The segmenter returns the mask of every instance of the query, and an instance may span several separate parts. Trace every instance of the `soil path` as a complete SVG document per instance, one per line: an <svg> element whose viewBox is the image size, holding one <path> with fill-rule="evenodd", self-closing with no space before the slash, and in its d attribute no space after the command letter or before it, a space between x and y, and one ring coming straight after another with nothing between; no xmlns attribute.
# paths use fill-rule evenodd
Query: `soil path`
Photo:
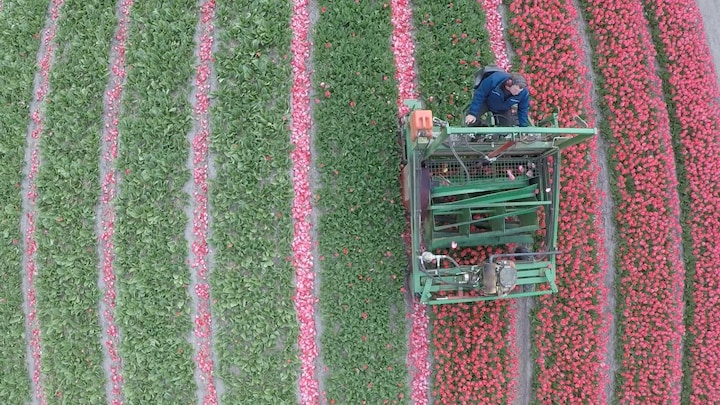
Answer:
<svg viewBox="0 0 720 405"><path fill-rule="evenodd" d="M322 267L320 259L318 240L318 230L321 213L314 203L311 209L309 220L311 225L310 238L312 245L313 271L315 276L313 295L319 298L320 291ZM314 319L316 331L315 344L317 348L317 355L315 364L318 389L321 393L325 393L325 383L328 373L322 355L321 338L323 334L323 326L321 313L317 305L314 312ZM315 129L314 120L311 119L312 126L308 130L310 161L308 176L308 184L311 195L315 195L321 186L319 174L317 170L315 142ZM320 10L316 0L309 0L307 4L308 10L310 27L314 27L320 15ZM314 69L312 56L313 52L312 29L307 36L310 46L309 56L306 61L306 67L311 73ZM311 84L308 96L311 101L315 96L314 89ZM320 405L326 405L328 401L324 394L320 396ZM309 114L312 118L314 104L309 105Z"/></svg>
<svg viewBox="0 0 720 405"><path fill-rule="evenodd" d="M718 70L718 66L720 66L720 25L717 24L720 18L720 3L716 0L697 0L697 4L703 18L704 27L708 42L714 62L717 82L720 83L720 70Z"/></svg>
<svg viewBox="0 0 720 405"><path fill-rule="evenodd" d="M118 121L122 100L122 93L126 70L124 49L128 34L130 15L133 0L119 0L116 6L117 28L112 40L109 61L109 77L104 96L103 129L101 136L101 156L99 160L99 179L101 186L101 199L97 209L96 224L96 231L98 243L98 285L103 296L99 303L98 317L102 332L103 364L106 380L106 392L107 402L114 405L123 403L122 392L123 380L121 359L118 352L120 333L115 320L115 311L117 291L115 271L114 224L116 216L115 199L118 193L118 174L115 167L118 144Z"/></svg>
<svg viewBox="0 0 720 405"><path fill-rule="evenodd" d="M209 152L210 136L210 95L218 85L213 66L213 53L216 49L214 34L215 1L202 0L198 1L199 19L195 35L196 46L194 53L197 63L189 100L193 108L194 125L186 137L191 146L188 158L187 167L193 175L184 188L191 198L186 211L188 222L185 232L185 237L189 245L190 282L188 290L192 300L194 331L188 338L194 349L195 376L198 404L217 404L218 392L222 393L222 385L213 375L214 365L217 361L217 356L213 350L214 321L212 323L210 287L208 280L212 258L212 251L209 247L210 223L208 180L213 177L212 164L212 157Z"/></svg>
<svg viewBox="0 0 720 405"><path fill-rule="evenodd" d="M597 136L596 157L599 169L597 188L604 197L601 202L601 220L605 250L604 254L607 267L604 279L604 284L608 292L603 310L603 317L608 324L609 335L607 341L602 369L605 374L605 385L604 389L606 401L611 402L614 395L615 374L618 368L616 360L616 342L615 335L617 330L615 311L616 310L614 252L616 244L614 237L615 233L615 228L613 220L613 201L610 193L608 164L606 143L602 136ZM588 68L588 80L591 85L591 110L596 112L594 117L595 127L599 127L603 119L598 106L598 95L595 90L597 81L592 64L592 57L593 53L587 34L587 26L582 16L581 7L579 0L574 0L573 5L578 11L577 30L581 37L584 53L585 64Z"/></svg>
<svg viewBox="0 0 720 405"><path fill-rule="evenodd" d="M48 17L39 37L41 41L37 56L37 63L39 67L34 79L33 90L33 98L30 103L30 118L26 136L25 159L26 164L23 171L22 192L22 215L20 224L21 232L24 238L22 266L23 278L23 304L26 322L27 352L26 358L28 370L31 380L31 405L46 404L46 397L41 369L42 359L42 345L40 331L40 323L37 317L36 296L34 280L37 276L36 257L37 244L35 237L36 202L38 194L36 178L41 161L39 147L45 119L44 108L49 90L49 77L55 58L56 45L54 40L58 26L60 10L64 2L63 0L54 0L49 3Z"/></svg>

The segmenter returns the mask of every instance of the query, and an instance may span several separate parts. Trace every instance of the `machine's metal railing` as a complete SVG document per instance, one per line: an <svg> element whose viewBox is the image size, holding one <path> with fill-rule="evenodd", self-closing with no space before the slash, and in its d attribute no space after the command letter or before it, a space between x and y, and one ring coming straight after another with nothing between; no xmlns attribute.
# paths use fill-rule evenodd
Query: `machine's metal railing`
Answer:
<svg viewBox="0 0 720 405"><path fill-rule="evenodd" d="M556 252L559 196L560 150L584 141L596 134L595 128L557 128L557 116L552 117L552 127L453 127L433 117L429 111L421 111L423 115L403 124L401 138L407 163L402 176L404 201L410 214L412 241L412 272L411 287L424 304L440 304L543 295L557 292L555 277ZM447 256L430 253L437 249L458 246L488 246L509 244L536 245L538 231L544 232L541 251L529 254L515 253L491 257L488 263L462 267ZM545 227L541 230L537 218L539 210L544 216ZM406 103L417 112L420 107L418 101L411 100ZM435 262L425 260L435 256Z"/></svg>

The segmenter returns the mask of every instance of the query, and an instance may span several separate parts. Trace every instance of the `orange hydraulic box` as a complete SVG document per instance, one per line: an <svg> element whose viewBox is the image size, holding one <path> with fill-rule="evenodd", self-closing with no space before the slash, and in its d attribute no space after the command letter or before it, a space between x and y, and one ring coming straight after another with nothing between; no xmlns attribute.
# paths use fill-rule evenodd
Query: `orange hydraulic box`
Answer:
<svg viewBox="0 0 720 405"><path fill-rule="evenodd" d="M410 116L410 135L413 142L417 139L419 131L426 130L429 136L433 127L432 110L413 110Z"/></svg>

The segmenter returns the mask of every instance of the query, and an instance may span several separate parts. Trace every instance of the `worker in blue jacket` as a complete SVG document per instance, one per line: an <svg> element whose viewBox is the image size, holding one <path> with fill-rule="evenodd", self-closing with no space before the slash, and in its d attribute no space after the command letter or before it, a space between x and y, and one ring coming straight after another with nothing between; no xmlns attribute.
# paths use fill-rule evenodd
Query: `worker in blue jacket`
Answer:
<svg viewBox="0 0 720 405"><path fill-rule="evenodd" d="M495 72L481 81L475 92L465 120L467 126L478 126L482 125L480 117L490 110L496 117L498 126L515 126L510 107L517 104L517 115L519 126L524 127L529 125L528 114L530 96L527 87L527 81L520 73Z"/></svg>

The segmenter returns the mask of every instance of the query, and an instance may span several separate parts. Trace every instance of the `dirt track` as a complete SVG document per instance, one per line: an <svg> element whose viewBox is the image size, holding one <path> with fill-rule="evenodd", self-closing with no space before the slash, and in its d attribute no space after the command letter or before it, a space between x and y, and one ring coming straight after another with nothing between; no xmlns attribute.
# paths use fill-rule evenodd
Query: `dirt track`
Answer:
<svg viewBox="0 0 720 405"><path fill-rule="evenodd" d="M705 30L715 66L716 77L719 84L720 82L720 72L717 68L720 64L720 27L717 23L720 18L720 3L716 0L697 0L697 4L703 16Z"/></svg>

